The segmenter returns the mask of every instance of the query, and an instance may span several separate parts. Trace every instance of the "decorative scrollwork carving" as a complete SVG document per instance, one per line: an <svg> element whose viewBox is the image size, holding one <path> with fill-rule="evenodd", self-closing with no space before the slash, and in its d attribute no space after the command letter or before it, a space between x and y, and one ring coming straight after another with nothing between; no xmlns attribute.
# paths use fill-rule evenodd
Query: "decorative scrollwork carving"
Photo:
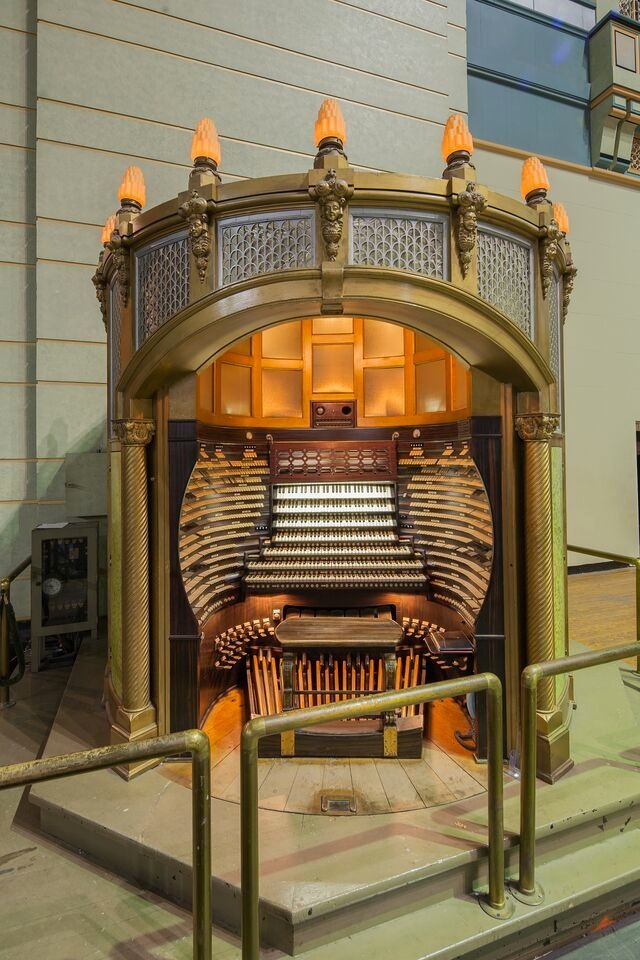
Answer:
<svg viewBox="0 0 640 960"><path fill-rule="evenodd" d="M119 234L117 230L113 230L108 245L112 255L112 259L117 276L118 282L118 290L122 305L125 308L128 302L130 285L130 271L129 252L124 238Z"/></svg>
<svg viewBox="0 0 640 960"><path fill-rule="evenodd" d="M141 419L127 419L125 420L116 420L113 424L115 436L125 445L144 446L150 442L155 432L155 423L153 420Z"/></svg>
<svg viewBox="0 0 640 960"><path fill-rule="evenodd" d="M575 277L577 273L577 269L573 264L569 264L563 275L562 317L563 324L565 322L574 285Z"/></svg>
<svg viewBox="0 0 640 960"><path fill-rule="evenodd" d="M108 323L107 312L107 288L108 286L104 271L104 252L101 251L99 258L97 267L92 279L95 289L97 298L99 302L103 322L106 332Z"/></svg>
<svg viewBox="0 0 640 960"><path fill-rule="evenodd" d="M523 441L530 442L549 442L557 430L560 422L560 418L559 414L536 412L538 413L534 413L516 416L515 421L515 425L518 435Z"/></svg>
<svg viewBox="0 0 640 960"><path fill-rule="evenodd" d="M457 205L456 228L456 239L460 264L463 277L466 277L471 261L472 252L476 245L478 228L478 216L486 206L486 198L476 189L474 182L469 182L465 190L461 191L453 201L455 207Z"/></svg>
<svg viewBox="0 0 640 960"><path fill-rule="evenodd" d="M553 275L554 264L558 251L558 242L561 236L560 228L555 220L551 219L550 223L546 226L542 228L541 253L541 274L543 297L546 298Z"/></svg>
<svg viewBox="0 0 640 960"><path fill-rule="evenodd" d="M342 235L344 215L344 211L347 203L353 195L354 189L344 180L338 179L334 169L330 169L325 178L315 185L309 187L310 196L319 203L322 234L328 259L332 262L336 260Z"/></svg>
<svg viewBox="0 0 640 960"><path fill-rule="evenodd" d="M207 208L207 201L194 190L191 195L178 209L178 213L188 224L190 246L192 254L196 262L200 282L204 283L206 277L211 251L211 244L209 230Z"/></svg>

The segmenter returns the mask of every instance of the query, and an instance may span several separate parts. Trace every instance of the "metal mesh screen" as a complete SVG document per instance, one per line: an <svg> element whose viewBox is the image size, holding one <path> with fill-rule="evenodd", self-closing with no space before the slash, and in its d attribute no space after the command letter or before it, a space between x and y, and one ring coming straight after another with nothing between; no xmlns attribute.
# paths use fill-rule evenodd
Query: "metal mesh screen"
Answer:
<svg viewBox="0 0 640 960"><path fill-rule="evenodd" d="M445 278L445 256L444 221L419 217L411 218L400 216L378 216L354 213L351 219L351 232L352 262L359 265L382 266L405 270L441 279Z"/></svg>
<svg viewBox="0 0 640 960"><path fill-rule="evenodd" d="M186 235L172 238L137 254L137 302L138 342L142 343L168 319L187 305L189 301L189 255Z"/></svg>
<svg viewBox="0 0 640 960"><path fill-rule="evenodd" d="M507 236L485 231L478 231L478 294L515 322L529 337L533 337L531 256L531 248Z"/></svg>
<svg viewBox="0 0 640 960"><path fill-rule="evenodd" d="M266 273L307 266L313 263L314 250L313 237L313 223L311 215L292 217L266 217L258 219L221 222L219 226L219 244L221 253L220 272L220 282L223 286Z"/></svg>

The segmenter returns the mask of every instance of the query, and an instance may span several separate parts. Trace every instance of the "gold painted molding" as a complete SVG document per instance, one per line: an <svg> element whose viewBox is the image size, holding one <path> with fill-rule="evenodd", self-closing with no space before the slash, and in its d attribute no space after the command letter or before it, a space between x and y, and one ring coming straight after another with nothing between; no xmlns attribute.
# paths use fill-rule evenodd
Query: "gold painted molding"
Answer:
<svg viewBox="0 0 640 960"><path fill-rule="evenodd" d="M464 289L434 278L384 268L348 266L344 268L342 304L345 314L395 321L424 334L443 344L465 362L505 382L513 383L516 389L535 392L545 404L555 376L535 345L518 326L485 301ZM219 289L191 304L160 327L134 355L121 376L118 386L125 403L136 398L151 397L158 388L205 367L234 342L276 323L320 315L322 306L322 282L320 269L300 269L265 275Z"/></svg>

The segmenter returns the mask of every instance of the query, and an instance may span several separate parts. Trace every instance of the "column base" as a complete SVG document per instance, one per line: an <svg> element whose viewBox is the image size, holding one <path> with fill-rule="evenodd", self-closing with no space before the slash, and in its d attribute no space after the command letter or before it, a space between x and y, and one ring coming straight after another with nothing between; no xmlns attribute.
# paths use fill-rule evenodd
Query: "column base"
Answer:
<svg viewBox="0 0 640 960"><path fill-rule="evenodd" d="M142 741L155 737L158 733L155 708L150 704L144 708L134 711L129 711L120 705L116 708L115 715L111 720L111 744ZM117 773L125 780L130 780L160 763L160 758L156 759L146 759L122 765L114 768Z"/></svg>
<svg viewBox="0 0 640 960"><path fill-rule="evenodd" d="M570 740L569 731L573 708L572 693L572 684L568 683L566 687L561 701L552 712L538 713L537 722L537 777L548 783L555 783L575 765L570 756Z"/></svg>

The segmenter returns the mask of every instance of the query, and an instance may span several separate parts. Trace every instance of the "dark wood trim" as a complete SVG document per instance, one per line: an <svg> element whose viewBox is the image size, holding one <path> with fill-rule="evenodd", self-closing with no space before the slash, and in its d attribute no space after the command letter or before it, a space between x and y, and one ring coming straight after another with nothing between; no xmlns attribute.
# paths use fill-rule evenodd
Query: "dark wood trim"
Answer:
<svg viewBox="0 0 640 960"><path fill-rule="evenodd" d="M195 420L168 420L169 501L169 545L170 579L169 597L170 697L170 730L175 731L197 726L198 720L198 666L199 631L197 622L186 595L181 573L179 557L179 533L180 513L185 489L198 456L197 424Z"/></svg>

